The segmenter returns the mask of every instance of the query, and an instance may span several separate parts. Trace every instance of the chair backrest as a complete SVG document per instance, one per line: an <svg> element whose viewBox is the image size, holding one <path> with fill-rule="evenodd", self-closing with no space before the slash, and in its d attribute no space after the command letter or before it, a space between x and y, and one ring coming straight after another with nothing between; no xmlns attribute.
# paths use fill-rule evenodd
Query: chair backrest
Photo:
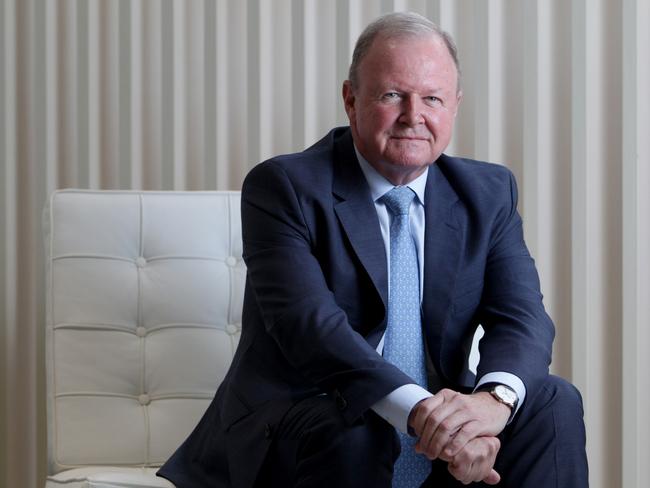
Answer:
<svg viewBox="0 0 650 488"><path fill-rule="evenodd" d="M239 336L245 272L242 259L239 200L239 192L143 192L62 190L54 193L45 212L47 282L46 345L49 473L55 473L71 467L106 465L153 466L162 464L187 436L209 404L232 359Z"/></svg>

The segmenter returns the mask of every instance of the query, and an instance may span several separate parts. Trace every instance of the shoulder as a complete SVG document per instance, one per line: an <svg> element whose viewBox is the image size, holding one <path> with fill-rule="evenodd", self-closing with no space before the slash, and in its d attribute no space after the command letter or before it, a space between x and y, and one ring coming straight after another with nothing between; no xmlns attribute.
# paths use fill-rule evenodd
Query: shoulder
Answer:
<svg viewBox="0 0 650 488"><path fill-rule="evenodd" d="M349 128L345 127L334 128L317 142L308 148L299 152L279 155L262 162L253 167L245 179L243 187L244 192L247 187L271 184L280 180L287 182L294 186L302 187L306 189L331 188L331 184L335 161L340 157L340 152L353 153Z"/></svg>
<svg viewBox="0 0 650 488"><path fill-rule="evenodd" d="M513 173L504 165L464 158L452 157L443 154L436 163L442 174L463 201L484 201L507 200L516 202L517 196L516 182Z"/></svg>

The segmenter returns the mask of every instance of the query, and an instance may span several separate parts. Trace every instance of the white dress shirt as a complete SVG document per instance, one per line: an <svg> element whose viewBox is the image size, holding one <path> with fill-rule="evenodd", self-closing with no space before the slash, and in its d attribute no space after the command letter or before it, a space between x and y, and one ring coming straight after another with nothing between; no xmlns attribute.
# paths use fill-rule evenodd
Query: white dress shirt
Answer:
<svg viewBox="0 0 650 488"><path fill-rule="evenodd" d="M418 402L426 398L433 396L432 393L416 384L407 384L398 388L374 404L371 408L379 415L400 431L408 433L408 418L411 411ZM386 252L387 264L390 259L390 225L392 216L380 198L395 186L377 172L363 157L355 148L356 154L365 177L368 183L378 217ZM424 277L423 265L424 261L424 236L425 230L424 201L428 167L421 176L410 182L407 186L415 192L416 196L411 204L409 215L411 232L414 237L419 268L420 294L420 300L422 300ZM510 373L504 372L492 372L482 376L477 383L476 388L486 383L500 383L508 386L516 392L519 400L515 412L519 409L525 399L526 389L520 378ZM382 355L384 340L383 336L377 348L378 353ZM433 371L429 364L428 371ZM390 274L390 265L387 269Z"/></svg>

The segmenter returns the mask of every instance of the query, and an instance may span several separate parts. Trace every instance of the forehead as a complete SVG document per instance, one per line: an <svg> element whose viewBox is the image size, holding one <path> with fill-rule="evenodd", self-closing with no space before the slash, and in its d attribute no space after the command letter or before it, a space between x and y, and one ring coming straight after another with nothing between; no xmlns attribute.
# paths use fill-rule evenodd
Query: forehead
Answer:
<svg viewBox="0 0 650 488"><path fill-rule="evenodd" d="M457 77L456 66L444 40L436 34L427 35L392 37L378 36L372 43L366 55L361 61L358 72L359 85L371 85L379 83L414 83L420 85L424 84L439 88L456 87Z"/></svg>

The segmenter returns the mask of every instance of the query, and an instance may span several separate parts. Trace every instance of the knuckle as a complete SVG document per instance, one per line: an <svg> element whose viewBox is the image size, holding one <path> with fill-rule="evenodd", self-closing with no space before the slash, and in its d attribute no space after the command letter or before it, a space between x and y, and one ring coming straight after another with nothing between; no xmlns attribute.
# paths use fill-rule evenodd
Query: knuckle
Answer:
<svg viewBox="0 0 650 488"><path fill-rule="evenodd" d="M440 425L444 419L439 413L434 413L432 412L428 417L428 419L431 424L431 425L436 426L436 427Z"/></svg>
<svg viewBox="0 0 650 488"><path fill-rule="evenodd" d="M454 462L462 464L465 464L469 462L470 458L471 457L466 449L462 449L454 458Z"/></svg>
<svg viewBox="0 0 650 488"><path fill-rule="evenodd" d="M470 438L470 437L459 431L453 438L449 444L450 449L454 451L458 451L465 446L466 446Z"/></svg>
<svg viewBox="0 0 650 488"><path fill-rule="evenodd" d="M494 437L491 441L489 445L490 445L491 451L496 452L500 449L500 441L498 438Z"/></svg>
<svg viewBox="0 0 650 488"><path fill-rule="evenodd" d="M439 428L443 433L447 434L452 430L453 426L451 421L447 419L445 419L439 424Z"/></svg>
<svg viewBox="0 0 650 488"><path fill-rule="evenodd" d="M447 400L451 400L455 399L459 395L456 391L446 388L440 391L443 393L443 397Z"/></svg>
<svg viewBox="0 0 650 488"><path fill-rule="evenodd" d="M438 421L436 420L435 416L429 416L431 417L427 417L424 423L424 428L431 434L434 432L438 425Z"/></svg>
<svg viewBox="0 0 650 488"><path fill-rule="evenodd" d="M460 436L470 438L475 437L476 433L476 426L472 423L465 423L459 430L457 436L460 435Z"/></svg>
<svg viewBox="0 0 650 488"><path fill-rule="evenodd" d="M428 404L424 406L422 410L423 416L426 418L432 416L433 412L436 410L436 406L432 404Z"/></svg>
<svg viewBox="0 0 650 488"><path fill-rule="evenodd" d="M461 449L464 444L464 442L462 438L459 439L459 436L456 436L450 443L448 449L451 452L455 452Z"/></svg>

